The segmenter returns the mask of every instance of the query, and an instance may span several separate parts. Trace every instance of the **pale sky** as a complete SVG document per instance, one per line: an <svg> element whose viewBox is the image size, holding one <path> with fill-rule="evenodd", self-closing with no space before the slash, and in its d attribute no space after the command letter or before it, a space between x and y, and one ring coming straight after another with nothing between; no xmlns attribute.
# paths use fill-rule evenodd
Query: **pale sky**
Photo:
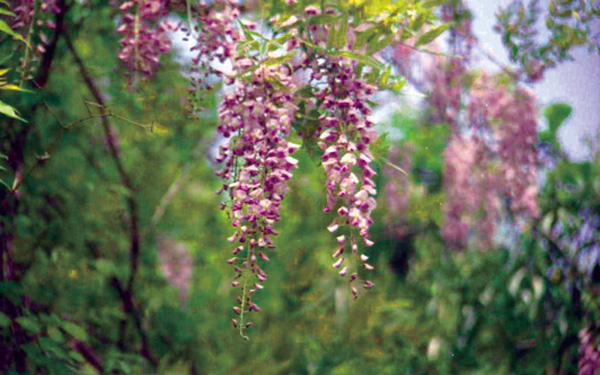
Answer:
<svg viewBox="0 0 600 375"><path fill-rule="evenodd" d="M586 46L573 51L574 60L561 63L555 68L547 70L543 80L532 86L542 106L556 102L565 102L574 108L570 118L564 124L559 133L563 145L568 154L579 161L589 155L580 139L584 136L592 136L600 131L600 56L596 53L589 53ZM501 42L500 35L492 30L495 23L495 14L501 6L506 6L511 1L503 0L466 0L474 13L473 32L494 56L504 63L509 64L508 55ZM540 1L542 9L547 9L548 0ZM594 29L595 34L600 32L600 21ZM486 68L495 66L485 64Z"/></svg>

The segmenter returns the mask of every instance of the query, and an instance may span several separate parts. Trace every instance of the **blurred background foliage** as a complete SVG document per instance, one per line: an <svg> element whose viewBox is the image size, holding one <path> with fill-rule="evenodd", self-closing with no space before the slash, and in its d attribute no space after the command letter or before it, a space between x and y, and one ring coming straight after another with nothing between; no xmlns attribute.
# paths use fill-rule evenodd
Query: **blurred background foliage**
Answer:
<svg viewBox="0 0 600 375"><path fill-rule="evenodd" d="M404 179L409 202L402 213L389 210L385 194L380 193L371 236L377 244L367 251L376 267L373 279L377 287L353 302L345 286L330 270L330 250L336 245L326 229L331 217L321 213L325 200L324 177L318 160L303 149L296 154L300 165L284 203L276 251L267 267L270 276L265 289L257 298L263 310L255 316L250 342L243 341L231 326L231 270L228 264L230 224L214 193L220 184L213 174L217 93L201 98L209 110L196 117L189 116L188 84L178 63L163 57L157 75L141 80L122 69L115 52L118 46L113 9L100 0L70 2L65 21L69 31L57 40L51 67L36 74L47 74L47 82L29 88L32 92L2 91L2 102L10 103L27 122L5 116L0 119L0 149L2 265L0 288L0 371L9 374L186 374L576 374L579 330L595 323L599 319L598 292L599 275L598 256L585 251L598 242L598 230L591 224L592 237L581 240L586 221L598 222L600 181L599 158L576 163L566 159L555 136L572 109L561 103L544 109L548 128L540 133L540 147L547 162L540 197L541 217L511 238L514 228L506 224L507 239L495 249L454 251L445 246L439 233L443 220L443 152L450 133L448 124L432 124L424 113L401 110L381 125L400 132L400 140L386 141L394 149L406 151L409 161L408 177L379 163L377 181L382 190L393 179ZM117 130L120 167L116 165L102 121L106 120ZM131 266L132 241L130 221L139 222L139 267ZM0 55L18 54L25 46L2 34ZM264 3L264 12L278 13L286 7L280 1ZM106 107L102 106L86 79L92 77ZM6 73L7 80L18 83L21 74L14 69Z"/></svg>

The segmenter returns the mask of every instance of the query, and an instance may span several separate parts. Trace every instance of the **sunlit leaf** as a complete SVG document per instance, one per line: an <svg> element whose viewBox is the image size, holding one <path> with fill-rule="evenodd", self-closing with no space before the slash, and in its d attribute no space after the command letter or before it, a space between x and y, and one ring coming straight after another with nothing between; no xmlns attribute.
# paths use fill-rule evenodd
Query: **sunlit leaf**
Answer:
<svg viewBox="0 0 600 375"><path fill-rule="evenodd" d="M558 129L562 124L570 115L572 111L572 107L566 104L562 103L558 103L548 106L544 111L544 115L548 121L549 126L551 133L556 133Z"/></svg>
<svg viewBox="0 0 600 375"><path fill-rule="evenodd" d="M381 69L385 68L384 64L373 56L367 56L360 54L348 51L333 51L328 54L335 56L349 58L358 61L377 69Z"/></svg>
<svg viewBox="0 0 600 375"><path fill-rule="evenodd" d="M14 31L6 22L0 19L0 31L1 31L15 38L24 43L29 47L30 47L26 40L19 34Z"/></svg>
<svg viewBox="0 0 600 375"><path fill-rule="evenodd" d="M6 15L11 17L15 17L16 16L15 13L9 11L4 9L0 8L0 15Z"/></svg>
<svg viewBox="0 0 600 375"><path fill-rule="evenodd" d="M27 121L19 116L17 110L11 106L1 101L0 102L0 113L1 113L5 115L19 120L24 122L28 122Z"/></svg>
<svg viewBox="0 0 600 375"><path fill-rule="evenodd" d="M41 328L38 322L33 319L29 317L23 316L19 317L14 320L24 329L33 334L36 334L40 332Z"/></svg>
<svg viewBox="0 0 600 375"><path fill-rule="evenodd" d="M4 85L0 86L0 89L3 90L19 91L20 92L33 93L33 91L25 89L22 88L13 84L6 84L8 85Z"/></svg>
<svg viewBox="0 0 600 375"><path fill-rule="evenodd" d="M419 46L427 44L431 42L444 32L446 30L450 27L450 24L443 24L428 31L420 36L415 44L415 46Z"/></svg>
<svg viewBox="0 0 600 375"><path fill-rule="evenodd" d="M290 52L278 57L267 59L264 63L265 66L279 65L284 63L292 58L293 58L296 53L296 51L292 51Z"/></svg>
<svg viewBox="0 0 600 375"><path fill-rule="evenodd" d="M76 324L72 322L65 322L63 325L63 329L69 334L74 337L82 341L87 341L88 337L87 333L83 328Z"/></svg>

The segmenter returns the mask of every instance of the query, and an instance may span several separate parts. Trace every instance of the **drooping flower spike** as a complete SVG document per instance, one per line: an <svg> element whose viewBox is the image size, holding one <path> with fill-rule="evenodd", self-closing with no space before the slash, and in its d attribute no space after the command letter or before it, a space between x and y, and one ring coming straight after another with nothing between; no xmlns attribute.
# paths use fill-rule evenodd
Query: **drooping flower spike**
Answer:
<svg viewBox="0 0 600 375"><path fill-rule="evenodd" d="M336 212L337 216L327 228L331 233L337 233L337 248L333 254L333 267L341 270L337 273L344 279L348 274L351 291L356 299L358 292L354 285L357 281L357 268L361 267L368 271L373 271L373 266L367 263L368 256L359 255L358 239L368 248L374 244L370 239L369 229L373 223L371 213L376 205L375 199L376 187L372 178L377 173L370 167L374 157L368 146L378 138L373 123L368 118L371 110L367 101L376 91L376 87L367 83L356 74L354 61L347 58L329 56L315 49L315 56L311 60L311 78L313 82L324 81L315 95L320 104L317 109L323 114L319 117L320 125L315 134L318 139L318 145L322 151L322 164L327 176L327 202L323 212ZM318 45L325 47L330 26L324 25L312 25L310 31L312 40ZM304 10L307 16L320 14L318 8L309 7ZM352 48L353 28L349 26L348 46ZM369 289L375 285L366 279L362 286Z"/></svg>
<svg viewBox="0 0 600 375"><path fill-rule="evenodd" d="M252 296L262 288L267 275L260 264L269 260L268 252L275 248L273 237L277 235L274 225L280 217L281 202L289 188L287 184L298 162L291 156L300 146L287 141L296 109L291 94L295 89L288 69L284 67L261 67L252 71L248 70L255 61L243 57L234 63L242 77L246 72L248 80L241 78L235 81L235 91L226 95L219 109L220 123L217 130L224 137L230 139L229 144L221 146L217 160L225 166L216 174L225 181L219 192L226 192L230 201L229 213L234 231L229 241L238 245L232 250L233 257L227 261L233 266L236 274L232 287L242 289L234 310L241 317L232 324L240 329L240 334L244 337L243 330L253 325L245 320L245 314L261 309L252 300Z"/></svg>
<svg viewBox="0 0 600 375"><path fill-rule="evenodd" d="M177 29L176 24L163 18L168 14L168 0L127 0L122 3L119 9L124 13L121 22L116 31L123 36L118 57L133 71L149 75L158 68L160 55L169 51L171 45L168 33Z"/></svg>

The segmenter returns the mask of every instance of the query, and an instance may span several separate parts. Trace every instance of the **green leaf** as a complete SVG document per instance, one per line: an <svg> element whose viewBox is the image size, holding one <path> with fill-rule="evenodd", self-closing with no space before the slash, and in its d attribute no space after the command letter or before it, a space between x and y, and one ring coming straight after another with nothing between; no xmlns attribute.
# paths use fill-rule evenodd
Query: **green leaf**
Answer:
<svg viewBox="0 0 600 375"><path fill-rule="evenodd" d="M447 1L445 0L426 0L420 3L423 7L427 7L427 8L439 6L445 3Z"/></svg>
<svg viewBox="0 0 600 375"><path fill-rule="evenodd" d="M69 353L68 353L71 358L78 362L85 362L85 359L79 352L75 351L69 351Z"/></svg>
<svg viewBox="0 0 600 375"><path fill-rule="evenodd" d="M22 316L15 319L15 321L24 329L29 332L33 334L38 334L41 330L41 328L37 321L36 321L30 317Z"/></svg>
<svg viewBox="0 0 600 375"><path fill-rule="evenodd" d="M0 102L0 113L1 113L5 115L19 120L24 122L28 122L27 121L19 116L17 110L11 106L1 101Z"/></svg>
<svg viewBox="0 0 600 375"><path fill-rule="evenodd" d="M444 32L446 30L450 27L450 24L444 24L439 26L428 31L420 36L419 37L415 45L415 46L419 46L427 44L431 42Z"/></svg>
<svg viewBox="0 0 600 375"><path fill-rule="evenodd" d="M9 54L4 55L6 56L0 57L0 65L4 64L12 58L13 54L12 52Z"/></svg>
<svg viewBox="0 0 600 375"><path fill-rule="evenodd" d="M327 50L331 50L336 47L335 44L336 34L338 30L337 29L333 23L328 30L328 35L326 47Z"/></svg>
<svg viewBox="0 0 600 375"><path fill-rule="evenodd" d="M348 51L332 51L328 54L335 56L343 57L352 59L370 66L376 69L384 69L385 65L374 57L372 56L367 56L360 54Z"/></svg>
<svg viewBox="0 0 600 375"><path fill-rule="evenodd" d="M1 31L15 38L24 43L30 48L32 48L30 46L24 38L19 34L13 31L11 27L4 21L0 19L0 31Z"/></svg>
<svg viewBox="0 0 600 375"><path fill-rule="evenodd" d="M246 37L247 40L255 40L255 36L261 37L259 36L261 35L254 32L253 32L240 20L238 18L238 22L241 27L245 37Z"/></svg>
<svg viewBox="0 0 600 375"><path fill-rule="evenodd" d="M547 106L544 112L544 115L548 121L549 127L551 132L555 135L559 128L562 124L570 115L572 111L572 107L566 104L562 103L558 103Z"/></svg>
<svg viewBox="0 0 600 375"><path fill-rule="evenodd" d="M278 65L282 64L290 59L295 55L296 51L294 50L290 52L278 57L267 59L264 63L265 66Z"/></svg>
<svg viewBox="0 0 600 375"><path fill-rule="evenodd" d="M348 25L348 21L349 17L347 13L345 13L341 20L339 28L336 34L335 42L336 48L342 49L346 48L347 41Z"/></svg>
<svg viewBox="0 0 600 375"><path fill-rule="evenodd" d="M307 22L311 25L323 25L327 24L331 25L336 24L340 17L338 16L327 14L321 14L316 16L312 16Z"/></svg>
<svg viewBox="0 0 600 375"><path fill-rule="evenodd" d="M425 22L427 13L420 13L414 20L411 26L411 28L413 31L417 31L421 29L423 26Z"/></svg>
<svg viewBox="0 0 600 375"><path fill-rule="evenodd" d="M67 333L81 341L87 341L88 337L87 333L83 328L72 322L66 322L63 324L63 328Z"/></svg>
<svg viewBox="0 0 600 375"><path fill-rule="evenodd" d="M53 340L59 343L64 343L65 339L64 340L64 336L56 326L52 326L48 328L47 333L48 331L48 336Z"/></svg>
<svg viewBox="0 0 600 375"><path fill-rule="evenodd" d="M20 302L23 291L23 284L11 281L4 281L0 283L0 293L14 302Z"/></svg>
<svg viewBox="0 0 600 375"><path fill-rule="evenodd" d="M376 160L380 161L388 157L389 150L390 146L391 146L390 142L387 138L389 133L385 132L385 133L380 134L376 141L370 146L372 152Z"/></svg>
<svg viewBox="0 0 600 375"><path fill-rule="evenodd" d="M3 90L19 91L20 92L33 93L33 91L21 88L21 87L12 84L8 84L6 85L0 86L0 89Z"/></svg>
<svg viewBox="0 0 600 375"><path fill-rule="evenodd" d="M4 9L0 8L0 13L1 15L5 15L13 17L17 16L15 14L15 13L9 11Z"/></svg>
<svg viewBox="0 0 600 375"><path fill-rule="evenodd" d="M380 51L384 48L392 44L393 42L393 35L389 34L384 34L386 35L382 35L378 36L376 40L374 41L369 42L366 48L366 53L369 57L376 53Z"/></svg>
<svg viewBox="0 0 600 375"><path fill-rule="evenodd" d="M11 185L10 185L6 182L4 180L0 179L0 184L4 186L9 190L11 189Z"/></svg>
<svg viewBox="0 0 600 375"><path fill-rule="evenodd" d="M0 327L5 328L6 328L11 325L11 320L7 315L0 311Z"/></svg>
<svg viewBox="0 0 600 375"><path fill-rule="evenodd" d="M371 84L375 84L380 74L380 69L376 68L373 68L371 72L366 75L366 80Z"/></svg>
<svg viewBox="0 0 600 375"><path fill-rule="evenodd" d="M383 72L380 78L379 84L383 86L385 86L387 83L389 79L391 72L391 65L388 65Z"/></svg>
<svg viewBox="0 0 600 375"><path fill-rule="evenodd" d="M68 359L68 355L66 351L60 346L60 344L48 337L40 337L38 340L42 349L52 354L57 358L63 360Z"/></svg>

